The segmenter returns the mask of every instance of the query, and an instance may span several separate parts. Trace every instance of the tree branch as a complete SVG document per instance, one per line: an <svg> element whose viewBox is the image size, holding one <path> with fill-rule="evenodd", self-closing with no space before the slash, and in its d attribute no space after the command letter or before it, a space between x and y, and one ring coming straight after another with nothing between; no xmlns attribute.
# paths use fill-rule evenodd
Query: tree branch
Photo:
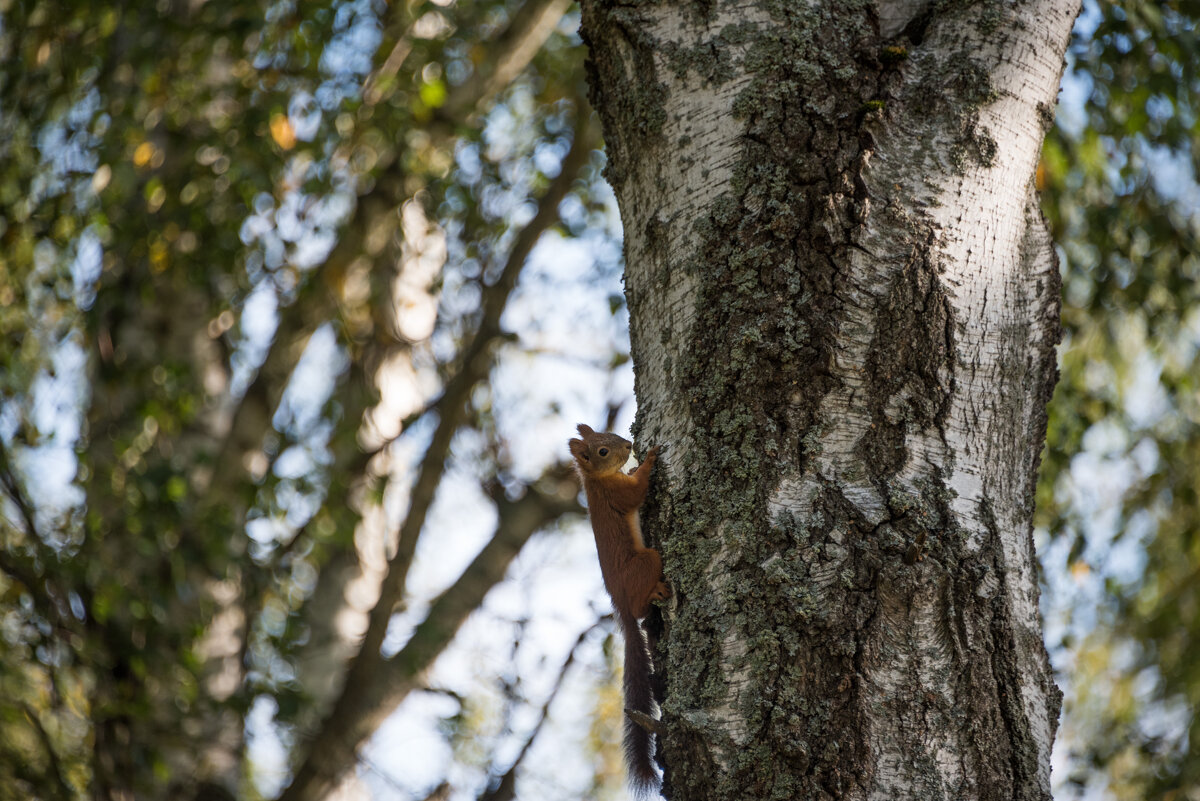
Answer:
<svg viewBox="0 0 1200 801"><path fill-rule="evenodd" d="M23 586L29 594L38 610L54 625L73 630L75 621L70 612L70 607L64 594L53 586L45 571L45 567L58 565L58 558L46 545L37 529L35 511L27 498L13 469L8 450L0 442L0 486L16 507L26 530L26 539L43 565L43 571L40 576L35 562L23 557L13 549L6 547L0 550L0 569Z"/></svg>
<svg viewBox="0 0 1200 801"><path fill-rule="evenodd" d="M32 505L25 496L13 470L7 449L0 443L0 484L17 508L26 527L27 536L36 542L43 542L38 533Z"/></svg>
<svg viewBox="0 0 1200 801"><path fill-rule="evenodd" d="M501 777L499 782L492 790L484 792L480 797L480 801L512 801L515 795L515 779L516 773L548 717L549 710L564 683L566 675L576 658L579 649L590 634L602 625L613 620L612 614L604 616L580 633L566 660L561 667L555 684L541 707L538 720L530 732L515 760Z"/></svg>
<svg viewBox="0 0 1200 801"><path fill-rule="evenodd" d="M412 688L412 672L405 665L427 665L447 644L463 618L483 600L481 594L461 607L455 604L472 597L458 592L440 598L405 650L386 663L394 668L388 672L379 651L393 613L404 598L407 576L419 537L448 459L450 444L462 421L471 392L489 373L494 345L502 338L500 318L530 252L542 234L559 220L558 207L589 157L593 146L588 124L590 113L582 99L576 101L580 119L572 147L563 161L560 172L540 199L537 214L517 235L498 278L485 292L481 321L471 342L464 350L458 373L448 383L438 403L439 420L412 489L409 509L400 530L397 549L389 563L379 599L368 618L368 627L358 654L350 666L341 696L313 741L307 758L281 799L315 799L335 784L346 767L353 764L355 751ZM499 534L484 552L495 561L497 550L505 548L506 539ZM365 472L371 454L364 454L350 466L352 476ZM481 583L485 590L499 580L516 550L502 560L501 572ZM463 577L470 580L476 567L484 564L477 560ZM521 539L520 544L533 532L531 528ZM383 679L387 673L403 674Z"/></svg>
<svg viewBox="0 0 1200 801"><path fill-rule="evenodd" d="M382 64L367 77L362 89L363 102L369 105L375 105L384 97L380 85L396 75L412 49L412 42L410 34L411 26L397 41Z"/></svg>
<svg viewBox="0 0 1200 801"><path fill-rule="evenodd" d="M451 442L461 423L467 401L475 387L487 377L491 367L493 346L502 338L501 317L529 254L539 238L559 218L558 207L590 154L592 146L584 111L571 149L563 161L560 172L541 199L535 217L519 233L498 279L487 291L483 300L483 313L475 335L464 352L459 372L448 383L438 403L439 420L412 491L409 510L400 529L397 550L389 562L379 601L371 612L361 651L369 659L377 657L392 615L404 597L407 577L425 519L443 474ZM372 454L364 454L359 469L364 469Z"/></svg>
<svg viewBox="0 0 1200 801"><path fill-rule="evenodd" d="M49 765L48 770L54 780L52 789L54 797L67 801L75 796L66 778L60 760L49 735L36 711L27 703L21 703L20 707L35 729L46 753Z"/></svg>
<svg viewBox="0 0 1200 801"><path fill-rule="evenodd" d="M452 91L439 112L440 117L452 120L459 120L463 113L483 106L502 90L525 69L549 37L570 5L570 0L527 0L516 12L508 26L497 40L489 59L482 62L496 65L489 74L483 75L477 70L469 79Z"/></svg>
<svg viewBox="0 0 1200 801"><path fill-rule="evenodd" d="M393 152L390 162L382 160L377 167L379 174L371 190L360 196L353 216L325 263L315 269L303 296L279 311L279 325L266 357L247 390L234 409L228 434L221 445L213 482L233 482L245 475L240 463L242 453L257 446L307 340L317 327L336 316L338 295L347 269L364 251L367 224L376 216L370 212L382 206L397 207L406 199L396 192L403 189L405 171ZM493 44L486 60L499 65L487 81L467 81L454 92L442 110L443 117L451 103L460 112L486 104L528 65L570 4L562 0L527 0L510 25ZM364 97L378 95L380 81L398 69L407 56L407 33L400 36L388 56L364 84ZM447 138L454 133L449 126L439 126L435 133ZM386 249L375 260L386 262Z"/></svg>
<svg viewBox="0 0 1200 801"><path fill-rule="evenodd" d="M405 419L410 424L434 409L443 416L457 404L465 402L476 385L486 377L491 365L491 351L505 337L500 325L501 317L527 258L543 233L559 220L558 207L587 161L594 146L590 124L590 109L583 100L579 98L579 114L575 137L571 149L562 161L560 172L538 202L538 210L534 217L517 236L499 276L493 284L486 288L482 303L482 315L474 336L459 359L460 369L446 385L441 395L434 399L424 408ZM362 470L371 459L395 440L389 440L376 449L363 453L355 469Z"/></svg>
<svg viewBox="0 0 1200 801"><path fill-rule="evenodd" d="M582 511L577 503L575 484L567 467L560 465L547 472L543 480L529 487L524 497L509 502L498 489L494 494L501 520L495 535L452 586L435 600L426 619L417 626L407 644L391 659L364 658L362 654L356 659L340 698L312 743L307 757L279 801L315 801L335 786L345 770L354 763L357 749L417 685L417 680L450 643L469 614L478 608L487 592L502 579L510 563L532 534L565 514Z"/></svg>

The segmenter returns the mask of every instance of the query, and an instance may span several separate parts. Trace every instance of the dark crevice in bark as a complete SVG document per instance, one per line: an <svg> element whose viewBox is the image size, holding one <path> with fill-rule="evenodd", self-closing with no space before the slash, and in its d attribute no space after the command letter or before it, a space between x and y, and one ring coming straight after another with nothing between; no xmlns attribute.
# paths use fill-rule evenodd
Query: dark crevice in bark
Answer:
<svg viewBox="0 0 1200 801"><path fill-rule="evenodd" d="M1020 652L1015 641L1015 628L1010 616L1008 603L1001 592L992 599L990 625L991 639L998 646L991 650L990 668L997 686L998 713L1004 723L999 739L1005 743L1004 754L990 754L994 758L1004 756L1008 775L1004 776L1005 783L997 787L1009 786L1012 792L991 794L985 797L1012 799L1016 801L1041 801L1041 793L1022 791L1037 787L1037 747L1029 733L1030 729L1022 700L1022 672L1011 656ZM980 516L993 542L1000 543L1001 533L993 512L990 498L985 495L980 502ZM992 550L993 568L1001 577L1005 571L1004 557L998 546Z"/></svg>
<svg viewBox="0 0 1200 801"><path fill-rule="evenodd" d="M865 463L876 465L875 480L886 479L899 470L909 458L904 444L909 423L918 429L943 428L952 397L955 353L953 309L926 254L915 254L897 278L878 312L876 331L865 369L872 389L868 402L874 427L858 444Z"/></svg>
<svg viewBox="0 0 1200 801"><path fill-rule="evenodd" d="M1062 342L1063 330L1060 319L1058 299L1062 297L1062 278L1058 253L1050 239L1049 226L1032 189L1026 212L1027 221L1026 236L1023 245L1022 259L1025 264L1032 263L1040 252L1050 258L1050 267L1034 288L1038 298L1054 298L1053 302L1043 305L1039 312L1035 330L1047 333L1040 341L1033 343L1033 350L1029 355L1030 372L1041 377L1030 421L1030 468L1028 472L1025 496L1029 501L1029 511L1031 515L1048 423L1048 407L1059 378L1057 347ZM1029 553L1033 553L1032 530L1030 525ZM1048 282L1049 286L1042 286L1041 280Z"/></svg>
<svg viewBox="0 0 1200 801"><path fill-rule="evenodd" d="M933 19L933 11L925 11L914 18L902 29L902 35L908 39L915 46L919 46L923 43L927 29Z"/></svg>
<svg viewBox="0 0 1200 801"><path fill-rule="evenodd" d="M624 184L627 168L635 153L651 151L665 120L663 105L666 88L658 79L653 55L656 43L646 31L636 9L615 4L606 8L597 5L593 13L602 14L601 22L581 27L580 36L593 55L607 48L606 58L587 58L585 65L591 105L596 109L602 121L608 158L603 174L617 192ZM605 39L602 43L593 41L597 27L605 31ZM628 91L612 92L606 88L622 86ZM638 140L630 142L627 137Z"/></svg>

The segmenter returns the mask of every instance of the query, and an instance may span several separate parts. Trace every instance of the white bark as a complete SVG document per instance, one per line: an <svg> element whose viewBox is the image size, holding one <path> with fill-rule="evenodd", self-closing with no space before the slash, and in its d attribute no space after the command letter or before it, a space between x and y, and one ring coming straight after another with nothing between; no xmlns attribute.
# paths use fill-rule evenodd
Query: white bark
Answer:
<svg viewBox="0 0 1200 801"><path fill-rule="evenodd" d="M666 618L663 752L669 797L924 798L1049 798L1049 752L1059 706L1040 633L1031 526L1033 489L1057 342L1058 272L1032 183L1077 2L1056 0L931 11L928 3L900 0L865 9L772 3L629 7L594 1L583 6L595 88L626 231L627 281L638 383L640 442L668 444L665 476L645 513L648 535L660 539L677 598Z"/></svg>

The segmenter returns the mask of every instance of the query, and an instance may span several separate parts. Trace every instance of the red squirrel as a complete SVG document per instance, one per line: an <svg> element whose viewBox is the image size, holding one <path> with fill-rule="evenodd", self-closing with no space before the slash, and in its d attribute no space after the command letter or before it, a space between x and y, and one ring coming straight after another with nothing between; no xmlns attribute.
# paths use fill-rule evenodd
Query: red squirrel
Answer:
<svg viewBox="0 0 1200 801"><path fill-rule="evenodd" d="M628 475L621 471L633 448L629 441L613 433L598 433L582 423L578 428L581 439L571 439L569 445L584 486L604 584L612 600L625 640L624 692L627 709L652 718L651 659L638 620L648 613L651 601L667 599L671 592L664 581L661 556L655 549L645 547L641 531L638 510L646 497L650 474L658 454L658 447L651 447L641 464ZM624 730L624 749L629 771L629 782L636 798L645 798L657 787L658 777L652 763L650 732L627 715Z"/></svg>

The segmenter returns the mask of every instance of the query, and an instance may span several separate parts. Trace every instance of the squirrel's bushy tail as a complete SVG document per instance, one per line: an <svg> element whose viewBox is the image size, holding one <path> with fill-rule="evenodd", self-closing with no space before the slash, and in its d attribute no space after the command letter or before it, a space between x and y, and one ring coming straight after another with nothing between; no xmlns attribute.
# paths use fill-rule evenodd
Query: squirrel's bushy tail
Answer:
<svg viewBox="0 0 1200 801"><path fill-rule="evenodd" d="M628 709L653 717L654 705L651 683L652 666L645 638L636 618L625 611L619 614L625 641L624 689L625 702ZM626 715L624 725L624 748L628 771L628 781L634 798L641 800L652 797L658 788L659 779L653 764L651 732Z"/></svg>

